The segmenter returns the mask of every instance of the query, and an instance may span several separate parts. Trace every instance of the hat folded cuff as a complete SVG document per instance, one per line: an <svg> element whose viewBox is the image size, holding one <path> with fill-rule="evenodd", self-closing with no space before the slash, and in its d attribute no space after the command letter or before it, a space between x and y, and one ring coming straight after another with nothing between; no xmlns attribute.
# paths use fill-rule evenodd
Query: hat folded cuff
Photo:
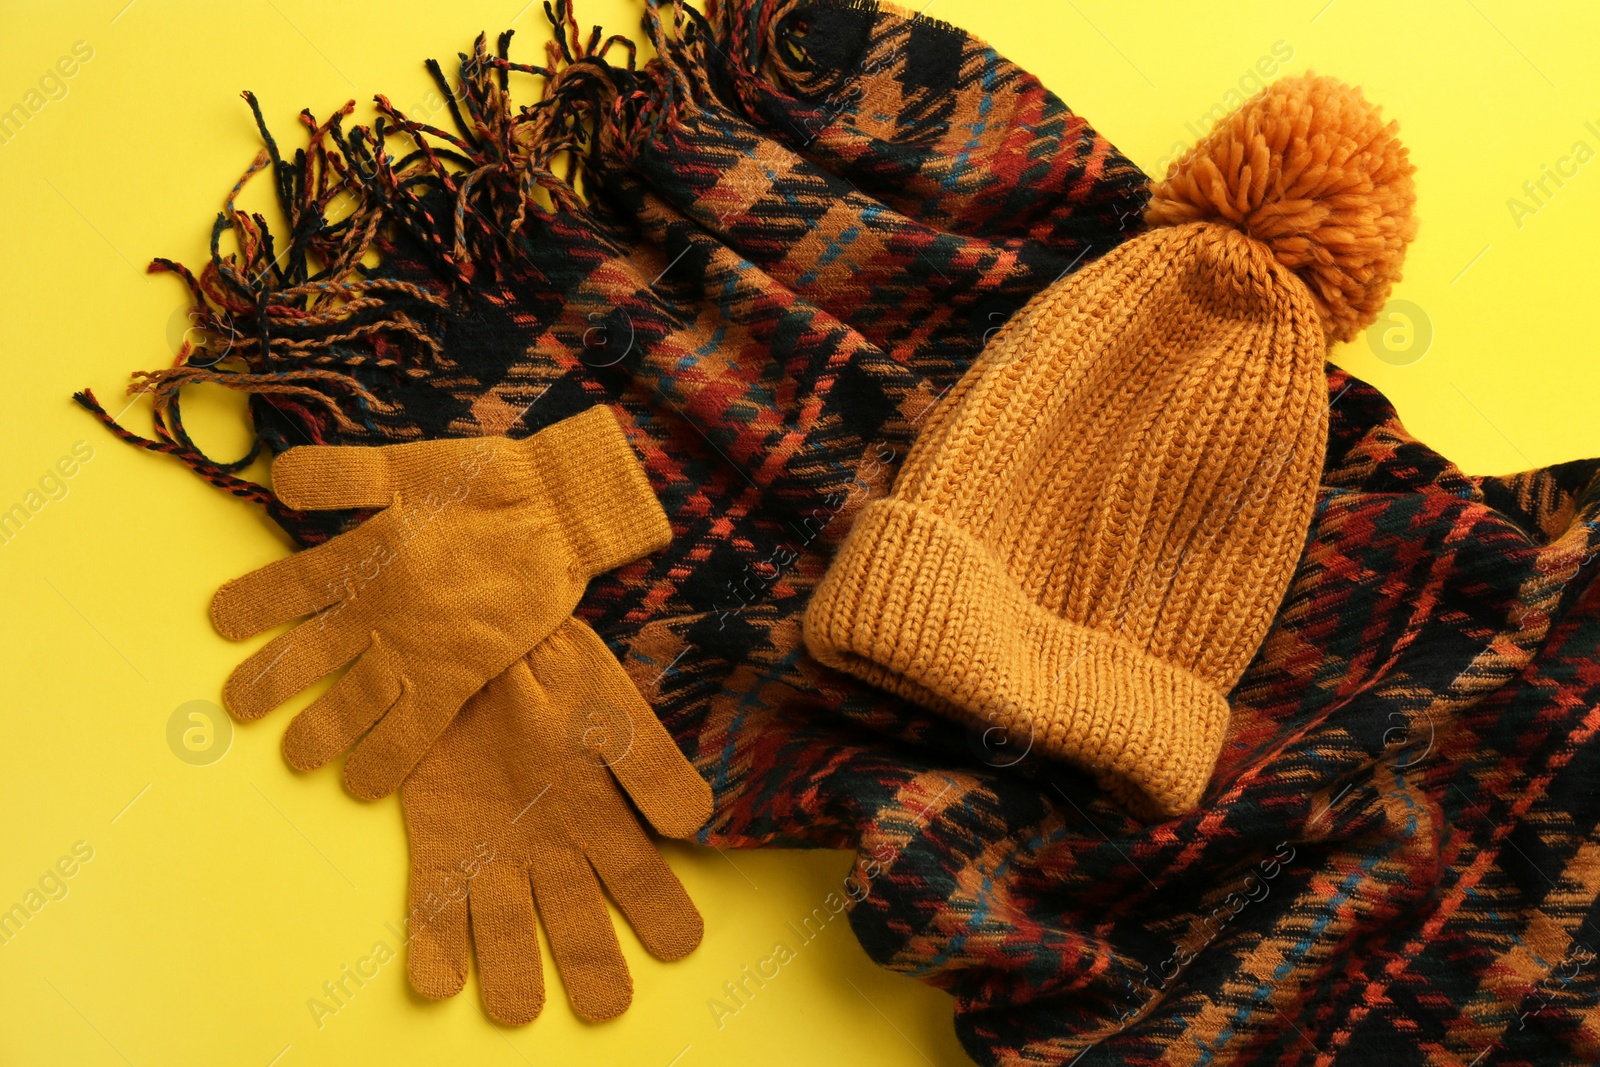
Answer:
<svg viewBox="0 0 1600 1067"><path fill-rule="evenodd" d="M1063 620L1035 602L991 550L962 530L910 502L877 500L864 510L810 603L805 620L805 640L812 654L821 662L969 724L1004 730L1011 743L1088 769L1118 798L1145 817L1182 815L1198 805L1221 748L1230 712L1225 695L1216 685L1142 651L1113 634Z"/></svg>

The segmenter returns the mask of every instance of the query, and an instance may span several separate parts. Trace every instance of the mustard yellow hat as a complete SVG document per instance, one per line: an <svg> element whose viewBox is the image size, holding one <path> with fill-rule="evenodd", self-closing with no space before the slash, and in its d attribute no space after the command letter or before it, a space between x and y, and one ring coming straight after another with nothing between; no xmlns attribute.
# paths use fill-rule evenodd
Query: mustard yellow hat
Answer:
<svg viewBox="0 0 1600 1067"><path fill-rule="evenodd" d="M930 418L888 497L865 507L807 609L804 639L816 659L946 715L1032 743L1032 751L1086 767L1138 814L1165 817L1194 809L1211 775L1230 718L1227 697L1266 635L1298 561L1311 521L1327 440L1326 350L1331 340L1349 340L1377 316L1414 234L1412 168L1394 132L1354 87L1309 74L1277 83L1250 101L1175 165L1147 208L1148 231L1039 294L993 341Z"/></svg>

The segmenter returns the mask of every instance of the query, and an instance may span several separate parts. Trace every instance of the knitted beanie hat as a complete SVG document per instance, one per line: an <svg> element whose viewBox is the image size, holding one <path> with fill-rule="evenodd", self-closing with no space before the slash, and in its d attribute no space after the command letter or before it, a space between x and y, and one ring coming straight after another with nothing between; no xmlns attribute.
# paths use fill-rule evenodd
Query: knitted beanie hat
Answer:
<svg viewBox="0 0 1600 1067"><path fill-rule="evenodd" d="M1173 166L1146 211L1153 228L1040 294L1003 329L931 417L888 497L865 507L808 608L804 639L817 660L946 714L1084 767L1141 816L1181 814L1196 807L1220 751L1229 713L1227 696L1264 639L1298 561L1310 523L1327 440L1327 344L1351 339L1377 316L1414 234L1412 168L1394 132L1355 88L1308 74L1278 82L1251 100Z"/></svg>

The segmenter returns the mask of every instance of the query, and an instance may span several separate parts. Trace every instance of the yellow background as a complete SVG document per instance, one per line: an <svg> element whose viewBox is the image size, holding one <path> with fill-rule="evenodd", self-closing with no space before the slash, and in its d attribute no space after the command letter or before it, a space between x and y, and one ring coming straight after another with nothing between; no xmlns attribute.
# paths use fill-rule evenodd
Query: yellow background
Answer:
<svg viewBox="0 0 1600 1067"><path fill-rule="evenodd" d="M0 553L0 652L5 698L0 749L0 910L23 900L49 866L83 840L94 855L0 952L0 1064L245 1064L618 1063L651 1064L961 1064L946 995L872 967L840 919L736 1015L716 1026L706 1002L824 899L848 869L843 854L737 853L670 846L667 855L707 917L706 943L685 962L653 962L622 928L638 994L630 1014L602 1027L575 1022L557 985L540 1020L518 1031L492 1028L479 1013L476 988L438 1005L411 996L398 958L318 1027L306 1002L367 954L405 910L405 843L397 804L351 801L332 770L299 776L278 755L283 716L236 731L225 757L205 767L181 763L166 744L168 717L188 700L218 700L221 679L245 651L212 633L204 609L216 585L287 550L265 518L164 459L117 444L66 398L88 384L116 411L128 371L164 364L184 297L176 280L141 270L154 254L200 263L214 210L258 145L240 89L255 89L286 150L299 143L292 116L385 91L402 108L428 94L422 58L454 56L479 29L517 28L524 56L545 39L539 5L483 0L370 4L275 0L201 4L151 0L59 4L6 2L0 12L0 109L20 100L80 40L95 54L0 152L0 303L5 355L0 385L0 511L21 500L78 440L95 455ZM1144 5L1095 0L936 0L929 13L966 27L1036 74L1146 169L1154 171L1279 41L1294 53L1284 69L1329 72L1361 85L1400 122L1417 165L1422 230L1397 293L1431 323L1432 347L1381 361L1364 340L1340 349L1336 359L1388 392L1415 433L1474 473L1506 472L1600 453L1595 250L1600 247L1600 161L1589 162L1536 205L1521 189L1583 141L1600 151L1600 11L1580 2L1325 0ZM225 454L244 441L227 403L195 412L202 442ZM639 0L580 0L579 19L631 32ZM1407 323L1395 322L1390 345L1405 348ZM1538 210L1513 218L1511 197Z"/></svg>

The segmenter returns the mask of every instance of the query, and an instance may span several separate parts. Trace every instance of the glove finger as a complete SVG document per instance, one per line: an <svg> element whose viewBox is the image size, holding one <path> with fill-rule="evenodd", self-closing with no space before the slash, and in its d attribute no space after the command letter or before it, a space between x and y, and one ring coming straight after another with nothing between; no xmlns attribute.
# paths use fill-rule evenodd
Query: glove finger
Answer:
<svg viewBox="0 0 1600 1067"><path fill-rule="evenodd" d="M433 493L443 499L460 497L494 449L493 443L480 439L418 442L385 446L303 446L290 449L276 458L272 470L273 490L285 505L302 510L322 510L340 508L387 507L397 493L420 498Z"/></svg>
<svg viewBox="0 0 1600 1067"><path fill-rule="evenodd" d="M525 873L501 865L481 869L470 885L469 904L473 950L477 963L482 999L488 1016L504 1025L523 1026L539 1015L545 998L541 958L531 883Z"/></svg>
<svg viewBox="0 0 1600 1067"><path fill-rule="evenodd" d="M245 721L257 719L319 679L339 669L360 654L367 641L366 635L355 631L322 627L313 619L272 640L234 669L224 687L224 703L236 718Z"/></svg>
<svg viewBox="0 0 1600 1067"><path fill-rule="evenodd" d="M214 627L224 636L236 641L343 601L353 602L394 558L403 542L399 517L386 511L348 532L319 545L278 560L222 585L212 599L210 613Z"/></svg>
<svg viewBox="0 0 1600 1067"><path fill-rule="evenodd" d="M588 856L604 885L648 951L657 958L670 961L685 957L699 945L703 934L703 919L679 880L633 818L607 818L588 834Z"/></svg>
<svg viewBox="0 0 1600 1067"><path fill-rule="evenodd" d="M294 718L284 735L283 750L287 762L298 771L314 770L351 747L402 694L401 677L376 632L368 647L336 684Z"/></svg>
<svg viewBox="0 0 1600 1067"><path fill-rule="evenodd" d="M575 1012L586 1020L599 1021L616 1017L628 1009L632 995L631 978L594 873L584 857L565 851L550 851L536 858L530 871L539 913L543 917L553 957Z"/></svg>
<svg viewBox="0 0 1600 1067"><path fill-rule="evenodd" d="M683 755L653 712L635 692L637 707L628 709L633 726L633 743L629 749L615 754L606 753L607 763L619 783L654 827L665 836L684 839L692 838L709 819L713 810L712 789Z"/></svg>
<svg viewBox="0 0 1600 1067"><path fill-rule="evenodd" d="M568 620L530 654L529 663L555 704L568 710L578 725L603 724L603 728L575 731L580 741L595 749L648 820L664 836L690 838L709 820L713 807L711 789L690 764L616 658L589 625L575 618Z"/></svg>
<svg viewBox="0 0 1600 1067"><path fill-rule="evenodd" d="M387 506L394 496L389 470L390 464L383 447L343 446L298 446L278 455L272 466L273 491L285 505L301 510Z"/></svg>
<svg viewBox="0 0 1600 1067"><path fill-rule="evenodd" d="M413 866L410 885L411 908L408 933L408 970L412 986L419 994L436 999L452 998L464 987L468 968L468 890L460 885L461 875L453 871L439 871Z"/></svg>
<svg viewBox="0 0 1600 1067"><path fill-rule="evenodd" d="M351 793L363 799L379 799L393 792L428 751L460 709L460 704L437 699L429 700L414 686L402 679L402 693L352 751L345 764L345 782Z"/></svg>

